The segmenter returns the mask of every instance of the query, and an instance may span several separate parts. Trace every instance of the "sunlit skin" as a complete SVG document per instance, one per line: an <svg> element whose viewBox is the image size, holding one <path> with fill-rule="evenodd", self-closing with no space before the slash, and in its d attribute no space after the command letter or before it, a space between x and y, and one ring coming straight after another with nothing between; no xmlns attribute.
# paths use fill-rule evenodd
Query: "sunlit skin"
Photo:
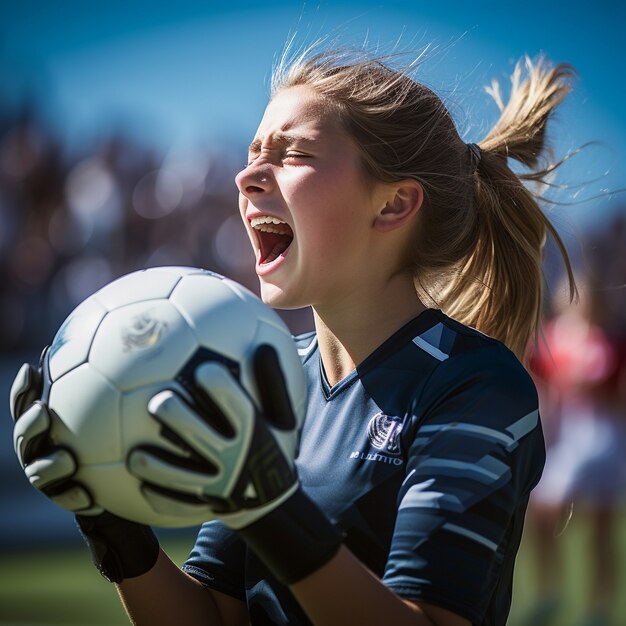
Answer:
<svg viewBox="0 0 626 626"><path fill-rule="evenodd" d="M350 297L345 288L357 291L358 285L352 286L363 272L370 256L374 231L371 227L378 208L384 204L384 189L374 189L373 193L367 188L359 151L340 125L336 114L308 88L300 87L280 92L269 104L250 149L249 166L237 176L236 181L240 191L240 209L257 255L257 272L260 276L262 298L271 306L286 308L320 305ZM249 225L250 218L262 214L278 217L290 225L295 236L284 259L268 272L258 262L258 236Z"/></svg>
<svg viewBox="0 0 626 626"><path fill-rule="evenodd" d="M368 179L358 146L343 128L337 113L309 87L294 87L279 92L269 104L250 148L249 165L235 178L240 194L240 211L256 255L256 267L263 300L271 306L281 308L313 307L324 367L331 384L338 381L396 330L424 309L416 295L412 278L403 266L403 257L422 198L422 188L413 180L385 184ZM285 252L271 263L261 263L259 233L252 228L250 220L260 216L271 216L286 222L293 232L293 240Z"/></svg>

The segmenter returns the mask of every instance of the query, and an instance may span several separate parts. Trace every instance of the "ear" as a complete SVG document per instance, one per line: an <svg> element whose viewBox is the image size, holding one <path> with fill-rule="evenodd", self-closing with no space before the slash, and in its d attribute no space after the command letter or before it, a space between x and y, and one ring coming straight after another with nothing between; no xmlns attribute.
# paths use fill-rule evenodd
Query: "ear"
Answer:
<svg viewBox="0 0 626 626"><path fill-rule="evenodd" d="M395 184L391 191L391 197L384 206L378 212L374 221L374 228L379 231L386 232L402 227L413 219L421 207L423 202L424 195L422 187L416 180L408 179Z"/></svg>

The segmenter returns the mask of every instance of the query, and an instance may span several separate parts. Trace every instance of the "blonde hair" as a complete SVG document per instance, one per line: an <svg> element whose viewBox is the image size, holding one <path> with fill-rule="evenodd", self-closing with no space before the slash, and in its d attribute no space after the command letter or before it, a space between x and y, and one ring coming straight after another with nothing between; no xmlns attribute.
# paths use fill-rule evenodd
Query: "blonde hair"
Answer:
<svg viewBox="0 0 626 626"><path fill-rule="evenodd" d="M497 80L488 89L502 114L486 137L471 149L460 137L451 115L438 95L411 77L415 64L403 72L390 67L386 58L371 58L344 50L306 52L289 61L284 57L272 76L272 96L282 89L304 85L312 88L335 108L346 129L361 147L366 169L377 180L390 182L411 178L423 185L425 200L416 220L415 245L411 253L416 287L422 299L432 302L453 318L502 341L522 359L530 338L537 335L542 305L542 254L547 235L551 235L563 256L573 299L576 289L566 247L525 182L546 183L558 164L540 166L547 154L546 125L551 114L569 91L574 69L564 64L552 66L544 59L519 61L512 75L509 101L504 103ZM526 174L517 174L509 167L509 159L514 159L529 169Z"/></svg>

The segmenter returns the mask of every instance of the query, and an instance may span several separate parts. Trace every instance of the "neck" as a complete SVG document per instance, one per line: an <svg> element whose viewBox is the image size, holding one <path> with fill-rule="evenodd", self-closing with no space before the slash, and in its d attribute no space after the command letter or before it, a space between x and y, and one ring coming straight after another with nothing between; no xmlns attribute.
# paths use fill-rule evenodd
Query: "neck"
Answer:
<svg viewBox="0 0 626 626"><path fill-rule="evenodd" d="M406 274L393 277L383 288L370 288L368 293L348 294L343 300L330 307L313 307L315 325L317 333L321 358L328 381L331 386L335 385L354 369L389 337L399 329L422 312L425 308L416 293L412 278Z"/></svg>

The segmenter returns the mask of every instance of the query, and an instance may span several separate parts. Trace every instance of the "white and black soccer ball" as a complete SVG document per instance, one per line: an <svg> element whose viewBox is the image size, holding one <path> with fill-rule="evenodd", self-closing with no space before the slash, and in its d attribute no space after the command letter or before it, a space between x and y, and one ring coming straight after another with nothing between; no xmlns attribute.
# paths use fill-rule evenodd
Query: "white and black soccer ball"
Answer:
<svg viewBox="0 0 626 626"><path fill-rule="evenodd" d="M214 359L226 365L258 405L259 395L254 377L251 358L257 345L269 344L276 349L286 381L298 426L293 433L277 433L277 440L288 458L295 458L297 438L305 413L306 385L301 362L289 330L279 316L251 292L235 282L209 271L184 267L158 267L132 273L115 280L86 299L68 317L59 329L44 360L44 395L52 417L50 436L54 445L69 447L77 457L79 468L75 478L89 489L97 505L115 514L141 523L163 527L185 527L206 521L206 513L185 518L155 512L142 495L139 481L128 472L126 464L128 452L138 445L164 444L163 438L158 436L159 424L147 413L149 399L162 389L176 389L189 398L194 367L201 362ZM172 452L180 453L172 442Z"/></svg>

